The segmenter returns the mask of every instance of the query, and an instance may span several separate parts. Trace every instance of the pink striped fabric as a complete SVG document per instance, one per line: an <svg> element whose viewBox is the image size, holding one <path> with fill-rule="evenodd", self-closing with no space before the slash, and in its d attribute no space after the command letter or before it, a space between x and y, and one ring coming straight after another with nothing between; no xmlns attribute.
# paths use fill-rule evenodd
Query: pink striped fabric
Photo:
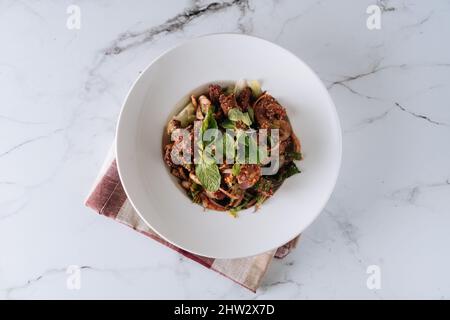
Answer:
<svg viewBox="0 0 450 320"><path fill-rule="evenodd" d="M86 205L102 215L106 216L126 225L143 234L176 251L186 257L206 267L219 273L254 292L256 291L265 273L273 258L282 258L295 248L298 240L298 237L276 250L270 251L256 256L237 259L215 259L196 255L181 249L169 243L161 238L142 221L129 202L121 183L118 173L113 151L111 152L95 183L93 188L86 201Z"/></svg>

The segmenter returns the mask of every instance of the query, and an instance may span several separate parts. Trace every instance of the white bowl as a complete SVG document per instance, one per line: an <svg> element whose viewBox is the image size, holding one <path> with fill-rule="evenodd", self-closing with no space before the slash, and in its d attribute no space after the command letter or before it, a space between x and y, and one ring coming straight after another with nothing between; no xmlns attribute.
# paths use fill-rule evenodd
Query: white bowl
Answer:
<svg viewBox="0 0 450 320"><path fill-rule="evenodd" d="M255 255L281 246L301 233L319 215L329 198L336 183L341 161L341 131L336 109L325 87L313 71L295 55L272 43L258 38L235 34L216 34L193 39L165 53L150 64L137 80L126 98L118 123L116 145L118 169L124 188L131 203L145 222L163 238L182 249L204 256L218 258L235 258ZM205 211L201 206L191 203L189 198L179 189L166 168L162 156L162 139L165 125L181 101L185 102L192 91L210 83L239 80L244 78L260 80L263 88L276 98L286 109L294 130L301 141L304 160L298 163L302 173L289 178L270 200L265 202L259 211L245 210L236 220L223 212Z"/></svg>

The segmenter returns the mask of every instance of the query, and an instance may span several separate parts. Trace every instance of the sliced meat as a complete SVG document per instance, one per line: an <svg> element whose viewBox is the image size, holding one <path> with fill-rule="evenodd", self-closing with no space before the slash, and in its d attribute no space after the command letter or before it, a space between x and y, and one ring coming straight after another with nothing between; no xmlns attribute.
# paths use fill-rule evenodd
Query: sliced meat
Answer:
<svg viewBox="0 0 450 320"><path fill-rule="evenodd" d="M239 173L236 178L238 183L239 187L244 190L249 188L256 184L256 183L259 179L261 176L261 169L259 165L253 164L247 164L245 165L241 165Z"/></svg>
<svg viewBox="0 0 450 320"><path fill-rule="evenodd" d="M237 98L237 102L240 107L242 111L247 111L248 109L251 105L252 92L250 88L249 87L245 87L239 94Z"/></svg>
<svg viewBox="0 0 450 320"><path fill-rule="evenodd" d="M217 108L217 110L214 114L214 119L215 117L216 121L220 122L222 121L224 117L224 113L222 109L221 108Z"/></svg>
<svg viewBox="0 0 450 320"><path fill-rule="evenodd" d="M271 127L275 129L279 129L279 137L280 141L284 141L288 139L291 135L292 134L292 130L291 126L289 122L285 120L273 120L272 125Z"/></svg>
<svg viewBox="0 0 450 320"><path fill-rule="evenodd" d="M291 135L293 143L294 149L295 152L300 153L301 151L301 143L297 136L292 132Z"/></svg>
<svg viewBox="0 0 450 320"><path fill-rule="evenodd" d="M293 139L289 138L283 141L279 142L279 153L280 155L285 153L285 152L290 150L292 147L292 140ZM272 149L272 153L274 150L275 149Z"/></svg>
<svg viewBox="0 0 450 320"><path fill-rule="evenodd" d="M274 120L282 120L286 118L286 112L284 108L278 103L276 99L269 95L270 94L265 93L255 102L254 107L254 111L256 120L261 128L270 128Z"/></svg>
<svg viewBox="0 0 450 320"><path fill-rule="evenodd" d="M222 92L222 89L220 85L214 84L209 86L209 90L208 94L210 99L213 104L218 104L219 102L219 98Z"/></svg>
<svg viewBox="0 0 450 320"><path fill-rule="evenodd" d="M243 192L235 199L234 199L230 202L230 206L232 207L236 207L239 206L244 198L245 194L245 192Z"/></svg>
<svg viewBox="0 0 450 320"><path fill-rule="evenodd" d="M237 105L236 99L234 94L227 95L223 94L221 94L219 98L220 104L220 106L225 115L228 115L228 111L234 108L235 108L239 107Z"/></svg>

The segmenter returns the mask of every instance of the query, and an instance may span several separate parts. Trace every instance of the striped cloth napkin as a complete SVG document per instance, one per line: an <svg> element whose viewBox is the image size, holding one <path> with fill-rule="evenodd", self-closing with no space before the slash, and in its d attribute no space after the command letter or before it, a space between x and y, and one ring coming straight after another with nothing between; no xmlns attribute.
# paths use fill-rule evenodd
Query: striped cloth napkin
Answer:
<svg viewBox="0 0 450 320"><path fill-rule="evenodd" d="M116 164L114 149L112 148L88 197L85 204L100 214L118 221L151 238L206 267L217 272L250 290L255 292L273 258L283 258L296 246L299 236L278 249L266 252L257 256L235 259L217 259L200 256L186 251L179 248L166 241L160 237L151 229L147 225L137 214L128 200L119 177Z"/></svg>

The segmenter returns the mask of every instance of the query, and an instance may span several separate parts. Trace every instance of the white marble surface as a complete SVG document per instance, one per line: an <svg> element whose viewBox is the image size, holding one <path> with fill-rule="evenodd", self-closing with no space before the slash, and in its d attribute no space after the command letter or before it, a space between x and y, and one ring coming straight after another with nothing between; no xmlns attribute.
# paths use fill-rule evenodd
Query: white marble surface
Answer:
<svg viewBox="0 0 450 320"><path fill-rule="evenodd" d="M0 5L0 268L0 298L345 298L381 299L392 298L450 298L450 43L450 1L399 0L378 2L382 9L381 30L368 30L366 26L366 8L377 0L275 0L231 1L213 5L206 1L72 1L81 8L81 30L68 30L66 25L68 1L2 1ZM215 32L244 32L276 42L303 58L326 83L337 106L344 132L343 167L335 192L323 213L305 233L297 250L284 260L273 263L259 291L254 294L119 224L95 214L83 206L83 201L114 137L115 124L121 104L130 86L141 70L160 52L188 38ZM67 290L65 269L70 265L82 265L81 290ZM366 285L368 265L378 265L381 269L381 290L369 290Z"/></svg>

